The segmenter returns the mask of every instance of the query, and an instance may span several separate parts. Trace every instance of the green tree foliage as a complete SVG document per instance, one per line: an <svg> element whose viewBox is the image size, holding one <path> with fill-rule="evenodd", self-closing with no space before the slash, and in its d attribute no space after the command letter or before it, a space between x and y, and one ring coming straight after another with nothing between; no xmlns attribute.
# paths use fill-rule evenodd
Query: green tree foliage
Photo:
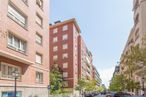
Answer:
<svg viewBox="0 0 146 97"><path fill-rule="evenodd" d="M95 91L97 86L96 83L97 85L97 81L95 80L90 80L86 82L85 91Z"/></svg>
<svg viewBox="0 0 146 97"><path fill-rule="evenodd" d="M124 64L128 67L127 68L125 72L125 75L126 73L129 77L130 80L133 76L133 73L140 68L139 67L138 64L137 66L138 61L139 63L142 58L143 57L142 52L138 46L134 46L133 48L132 46L130 52L126 55L125 56L125 60L126 60Z"/></svg>
<svg viewBox="0 0 146 97"><path fill-rule="evenodd" d="M117 91L115 92L123 91L125 89L126 85L125 81L126 83L126 77L123 75L116 75L112 78L109 89L111 91Z"/></svg>
<svg viewBox="0 0 146 97"><path fill-rule="evenodd" d="M100 86L97 88L98 93L99 92L104 92L105 91L104 87Z"/></svg>
<svg viewBox="0 0 146 97"><path fill-rule="evenodd" d="M140 87L140 83L135 81L128 78L125 77L127 76L121 75L115 75L111 81L109 89L110 91L121 92L119 91L129 90L130 91L136 89L137 91Z"/></svg>
<svg viewBox="0 0 146 97"><path fill-rule="evenodd" d="M77 85L76 90L79 90L80 92L84 90L85 91L97 91L98 90L97 85L97 81L95 80L86 80L82 78L83 79L79 79L78 83L78 87Z"/></svg>
<svg viewBox="0 0 146 97"><path fill-rule="evenodd" d="M133 92L134 89L138 90L140 87L140 83L133 80L127 80L126 87L126 89L130 91L131 89Z"/></svg>
<svg viewBox="0 0 146 97"><path fill-rule="evenodd" d="M141 88L140 87L139 83L133 80L133 74L138 70L142 68L140 65L142 65L146 64L146 48L139 48L138 44L137 46L132 46L130 51L129 52L129 53L124 56L124 60L126 60L124 63L126 67L126 69L124 73L125 75L129 75L126 77L128 78L127 83L127 87L126 87L129 91L133 91L135 89Z"/></svg>
<svg viewBox="0 0 146 97"><path fill-rule="evenodd" d="M81 91L85 89L86 83L85 79L82 78L78 80L78 85L76 86L76 90L77 90Z"/></svg>
<svg viewBox="0 0 146 97"><path fill-rule="evenodd" d="M63 85L63 80L62 73L58 66L54 66L51 68L50 77L51 91L50 90L51 94L58 94L63 92L63 87L62 89Z"/></svg>

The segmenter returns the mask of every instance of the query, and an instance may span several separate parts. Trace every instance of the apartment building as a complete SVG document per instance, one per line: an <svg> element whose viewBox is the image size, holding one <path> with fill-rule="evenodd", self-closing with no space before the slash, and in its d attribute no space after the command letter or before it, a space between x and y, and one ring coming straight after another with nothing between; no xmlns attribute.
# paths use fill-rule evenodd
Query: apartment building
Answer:
<svg viewBox="0 0 146 97"><path fill-rule="evenodd" d="M48 92L47 87L49 83L49 53L48 49L49 49L48 20L49 17L48 12L49 12L48 7L49 0L0 0L0 96L3 97L12 97L14 89L14 73L18 72L19 76L17 79L17 94L16 92L17 97L48 97Z"/></svg>
<svg viewBox="0 0 146 97"><path fill-rule="evenodd" d="M78 69L79 73L78 71L78 76L79 78L83 78L89 80L93 78L93 77L92 74L93 76L92 70L93 72L93 67L91 66L93 66L92 62L93 58L92 60L92 55L90 51L88 50L86 45L81 35L79 35L78 40L78 66L79 68Z"/></svg>
<svg viewBox="0 0 146 97"><path fill-rule="evenodd" d="M64 88L67 88L69 90L73 90L77 84L78 80L78 37L80 33L80 29L75 19L71 19L63 22L58 21L54 23L56 24L50 26L50 68L54 65L58 65L61 69L63 72L62 71L64 82Z"/></svg>
<svg viewBox="0 0 146 97"><path fill-rule="evenodd" d="M121 58L120 69L120 73L123 73L126 69L125 63L124 65L123 63L124 59L124 55L128 53L130 50L132 46L136 46L136 45L140 47L141 48L145 47L145 41L143 41L143 39L146 35L146 0L133 0L133 10L134 14L133 16L134 24L132 28L126 44L122 55ZM143 84L143 82L142 73L144 71L146 71L146 67L145 66L141 69L140 69L137 71L135 71L140 73L134 73L134 77L133 80L139 81L141 85L142 88ZM141 91L140 89L138 92L139 94L143 94L143 91L141 87ZM145 90L145 95L146 93L146 83L144 84Z"/></svg>
<svg viewBox="0 0 146 97"><path fill-rule="evenodd" d="M95 67L94 65L93 67L93 72L92 70L93 74L93 79L97 81L97 87L101 86L102 81L100 77L100 75L96 68Z"/></svg>
<svg viewBox="0 0 146 97"><path fill-rule="evenodd" d="M115 70L114 71L113 76L120 74L120 66L115 66Z"/></svg>

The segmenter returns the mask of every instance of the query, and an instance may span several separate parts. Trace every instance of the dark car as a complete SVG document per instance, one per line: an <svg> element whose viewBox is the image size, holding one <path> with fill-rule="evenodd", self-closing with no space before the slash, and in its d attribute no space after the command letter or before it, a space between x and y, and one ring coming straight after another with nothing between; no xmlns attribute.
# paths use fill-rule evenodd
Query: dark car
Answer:
<svg viewBox="0 0 146 97"><path fill-rule="evenodd" d="M120 92L116 93L110 93L105 96L108 97L129 97L130 95L130 97L132 96L128 93Z"/></svg>
<svg viewBox="0 0 146 97"><path fill-rule="evenodd" d="M115 94L114 97L127 97L131 96L129 93L119 92Z"/></svg>
<svg viewBox="0 0 146 97"><path fill-rule="evenodd" d="M114 92L112 93L108 93L107 92L106 97L114 97L115 93Z"/></svg>
<svg viewBox="0 0 146 97"><path fill-rule="evenodd" d="M85 92L85 97L93 97L92 93L88 93L90 92L86 93Z"/></svg>

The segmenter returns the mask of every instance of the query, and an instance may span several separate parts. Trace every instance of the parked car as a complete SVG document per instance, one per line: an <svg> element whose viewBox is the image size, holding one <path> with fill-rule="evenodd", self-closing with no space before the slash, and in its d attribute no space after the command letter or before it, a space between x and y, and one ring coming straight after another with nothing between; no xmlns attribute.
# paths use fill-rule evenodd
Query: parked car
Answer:
<svg viewBox="0 0 146 97"><path fill-rule="evenodd" d="M107 93L106 96L107 97L114 97L115 93L113 92L109 92L111 93Z"/></svg>
<svg viewBox="0 0 146 97"><path fill-rule="evenodd" d="M120 92L116 93L109 93L105 96L108 97L129 97L130 95L130 97L132 96L128 93Z"/></svg>
<svg viewBox="0 0 146 97"><path fill-rule="evenodd" d="M87 93L86 92L85 97L92 97L92 94L91 93Z"/></svg>
<svg viewBox="0 0 146 97"><path fill-rule="evenodd" d="M133 97L146 97L146 96L130 96Z"/></svg>

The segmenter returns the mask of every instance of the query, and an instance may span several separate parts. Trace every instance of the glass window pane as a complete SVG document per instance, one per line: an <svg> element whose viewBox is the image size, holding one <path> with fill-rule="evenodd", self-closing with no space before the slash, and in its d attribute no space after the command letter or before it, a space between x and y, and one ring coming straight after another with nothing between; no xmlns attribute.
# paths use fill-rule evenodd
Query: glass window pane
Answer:
<svg viewBox="0 0 146 97"><path fill-rule="evenodd" d="M19 47L19 40L16 38L14 38L14 45L17 50Z"/></svg>
<svg viewBox="0 0 146 97"><path fill-rule="evenodd" d="M36 54L36 63L37 63L41 64L42 62L42 56L38 54Z"/></svg>
<svg viewBox="0 0 146 97"><path fill-rule="evenodd" d="M18 48L22 51L25 51L26 49L26 43L25 43L21 41L20 42L20 48Z"/></svg>
<svg viewBox="0 0 146 97"><path fill-rule="evenodd" d="M4 65L1 64L2 75L3 77L7 75L7 67L8 66Z"/></svg>
<svg viewBox="0 0 146 97"><path fill-rule="evenodd" d="M68 30L68 25L64 25L62 29L64 31Z"/></svg>
<svg viewBox="0 0 146 97"><path fill-rule="evenodd" d="M43 8L43 1L41 0L36 0L36 4L41 8Z"/></svg>
<svg viewBox="0 0 146 97"><path fill-rule="evenodd" d="M26 52L26 42L24 42L24 41L19 39L12 35L9 35L8 38L8 46L12 47L13 48L18 51L25 52Z"/></svg>
<svg viewBox="0 0 146 97"><path fill-rule="evenodd" d="M42 37L40 35L36 34L36 42L40 44L42 44Z"/></svg>
<svg viewBox="0 0 146 97"><path fill-rule="evenodd" d="M8 5L8 16L9 16L18 23L22 26L25 27L26 25L26 18L22 15L15 9L10 5Z"/></svg>
<svg viewBox="0 0 146 97"><path fill-rule="evenodd" d="M36 21L41 27L42 25L42 18L40 16L36 15Z"/></svg>
<svg viewBox="0 0 146 97"><path fill-rule="evenodd" d="M8 44L12 46L13 44L13 39L12 35L9 35L8 38Z"/></svg>
<svg viewBox="0 0 146 97"><path fill-rule="evenodd" d="M8 66L8 77L11 78L12 77L12 73L13 71L12 67Z"/></svg>

